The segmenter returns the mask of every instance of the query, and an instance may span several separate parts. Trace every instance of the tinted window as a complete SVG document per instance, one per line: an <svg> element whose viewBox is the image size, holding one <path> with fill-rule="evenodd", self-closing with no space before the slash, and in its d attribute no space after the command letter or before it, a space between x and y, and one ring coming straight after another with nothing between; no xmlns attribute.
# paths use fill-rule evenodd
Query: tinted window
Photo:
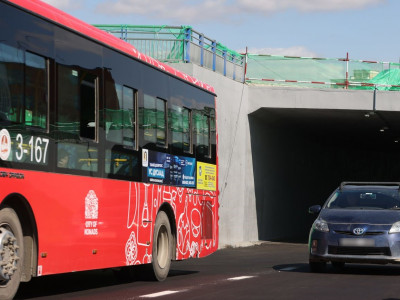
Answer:
<svg viewBox="0 0 400 300"><path fill-rule="evenodd" d="M57 142L57 167L62 168L96 172L98 169L97 152L97 148L90 145L91 141L97 140L97 77L87 71L61 65L57 65L57 92L56 121L54 131ZM67 161L66 156L69 157Z"/></svg>
<svg viewBox="0 0 400 300"><path fill-rule="evenodd" d="M47 64L46 59L40 56L0 43L0 122L4 122L8 121L12 123L21 124L42 129L47 129L47 120L48 104L47 90L48 86L47 79Z"/></svg>
<svg viewBox="0 0 400 300"><path fill-rule="evenodd" d="M107 79L106 94L106 108L105 112L106 128L107 149L105 155L105 171L108 176L112 178L117 178L137 180L140 175L140 167L138 157L138 153L136 149L137 142L136 137L136 113L137 91L129 87L117 84L110 78Z"/></svg>
<svg viewBox="0 0 400 300"><path fill-rule="evenodd" d="M61 135L69 136L75 138L79 138L80 137L95 140L96 138L96 77L89 73L65 66L59 65L58 68L57 86L58 94L57 103L56 128Z"/></svg>
<svg viewBox="0 0 400 300"><path fill-rule="evenodd" d="M189 109L175 105L171 105L171 108L169 112L169 122L171 133L172 145L172 149L174 153L182 153L180 152L188 153L192 153L191 146L191 138L190 129L191 113Z"/></svg>
<svg viewBox="0 0 400 300"><path fill-rule="evenodd" d="M144 131L144 141L146 142L153 143L161 147L166 147L166 101L149 95L144 94L144 103L143 112L142 127Z"/></svg>
<svg viewBox="0 0 400 300"><path fill-rule="evenodd" d="M23 51L4 44L0 44L0 119L2 121L9 121L20 124L24 122L24 53Z"/></svg>
<svg viewBox="0 0 400 300"><path fill-rule="evenodd" d="M210 152L210 117L202 111L194 111L193 116L193 126L194 140L196 147L196 157L209 157L211 153Z"/></svg>
<svg viewBox="0 0 400 300"><path fill-rule="evenodd" d="M400 203L399 190L393 189L378 189L374 188L372 189L350 190L340 190L334 193L326 204L326 208L345 209L395 209L400 207Z"/></svg>
<svg viewBox="0 0 400 300"><path fill-rule="evenodd" d="M113 87L111 86L107 87L114 91L113 93L109 92L107 97L106 120L106 136L108 141L130 147L135 148L136 144L135 137L136 139L136 104L135 106L136 92L131 88L117 84ZM115 94L114 98L109 94Z"/></svg>

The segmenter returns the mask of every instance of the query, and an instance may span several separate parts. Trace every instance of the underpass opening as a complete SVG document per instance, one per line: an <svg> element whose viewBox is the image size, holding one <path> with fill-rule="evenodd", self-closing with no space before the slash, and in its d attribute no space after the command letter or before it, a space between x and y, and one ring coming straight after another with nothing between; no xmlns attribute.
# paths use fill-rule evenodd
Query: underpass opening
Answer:
<svg viewBox="0 0 400 300"><path fill-rule="evenodd" d="M262 108L249 115L252 154L259 240L274 240L292 242L307 242L309 228L316 217L308 214L308 207L317 204L322 205L333 191L343 181L400 181L400 112L373 112L354 110L287 109Z"/></svg>

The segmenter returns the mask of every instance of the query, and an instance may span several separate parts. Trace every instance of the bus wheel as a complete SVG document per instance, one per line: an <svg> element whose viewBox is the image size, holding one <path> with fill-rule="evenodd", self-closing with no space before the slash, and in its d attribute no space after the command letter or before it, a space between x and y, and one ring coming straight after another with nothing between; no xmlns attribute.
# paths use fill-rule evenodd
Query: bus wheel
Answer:
<svg viewBox="0 0 400 300"><path fill-rule="evenodd" d="M165 212L161 211L157 215L154 230L153 241L152 254L152 267L155 279L159 281L162 281L166 279L168 275L171 262L171 246L172 238L171 229L170 225L169 220Z"/></svg>
<svg viewBox="0 0 400 300"><path fill-rule="evenodd" d="M23 260L23 239L22 228L17 215L13 209L9 208L5 208L0 211L0 289L0 299L12 299L16 293L20 284L21 274L21 268Z"/></svg>

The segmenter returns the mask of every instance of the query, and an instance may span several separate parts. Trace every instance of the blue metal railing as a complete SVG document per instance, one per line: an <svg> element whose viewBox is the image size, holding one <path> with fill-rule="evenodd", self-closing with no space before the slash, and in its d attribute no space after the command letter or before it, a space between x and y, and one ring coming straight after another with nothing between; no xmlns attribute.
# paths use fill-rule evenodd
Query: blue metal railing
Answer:
<svg viewBox="0 0 400 300"><path fill-rule="evenodd" d="M245 82L245 56L227 48L221 44L194 30L190 27L186 26L172 27L174 26L154 26L106 25L94 25L130 43L141 52L161 61L170 63L179 62L193 63L221 74L234 80L241 82Z"/></svg>

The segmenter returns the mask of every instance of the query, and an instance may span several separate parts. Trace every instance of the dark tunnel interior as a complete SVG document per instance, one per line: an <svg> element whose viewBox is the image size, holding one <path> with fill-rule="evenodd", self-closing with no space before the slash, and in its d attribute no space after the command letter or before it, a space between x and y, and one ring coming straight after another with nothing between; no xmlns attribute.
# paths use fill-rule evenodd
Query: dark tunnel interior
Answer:
<svg viewBox="0 0 400 300"><path fill-rule="evenodd" d="M259 239L292 242L307 242L310 227L316 216L308 215L308 207L315 204L322 205L332 192L343 181L376 181L381 182L400 181L400 112L374 112L351 110L284 109L262 108L249 115L257 216Z"/></svg>

